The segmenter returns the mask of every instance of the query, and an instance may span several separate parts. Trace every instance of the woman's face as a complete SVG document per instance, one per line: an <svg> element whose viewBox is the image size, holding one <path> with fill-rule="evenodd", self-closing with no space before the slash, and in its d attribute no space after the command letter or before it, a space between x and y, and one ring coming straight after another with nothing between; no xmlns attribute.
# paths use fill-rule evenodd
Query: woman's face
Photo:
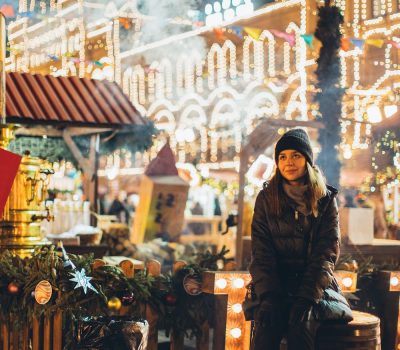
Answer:
<svg viewBox="0 0 400 350"><path fill-rule="evenodd" d="M278 160L278 168L281 174L289 183L294 184L303 184L303 179L305 175L307 170L306 165L306 159L303 154L295 150L285 150L279 153Z"/></svg>

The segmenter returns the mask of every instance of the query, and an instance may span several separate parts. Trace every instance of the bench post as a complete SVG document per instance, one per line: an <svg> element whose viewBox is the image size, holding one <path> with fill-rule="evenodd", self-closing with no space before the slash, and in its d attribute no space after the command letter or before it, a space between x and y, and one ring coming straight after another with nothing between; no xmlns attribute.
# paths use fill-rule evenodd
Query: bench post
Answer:
<svg viewBox="0 0 400 350"><path fill-rule="evenodd" d="M235 349L240 350L245 350L249 349L250 343L250 322L246 322L244 316L241 306L246 294L246 287L251 278L249 272L231 271L225 271L217 272L207 271L203 273L203 283L202 288L203 292L215 295L215 314L217 318L215 324L213 344L213 350Z"/></svg>
<svg viewBox="0 0 400 350"><path fill-rule="evenodd" d="M381 322L382 340L382 350L389 350L398 349L400 342L399 306L400 300L400 271L380 271L378 277L378 283L377 288L379 289L382 296L382 314L380 315L383 321Z"/></svg>

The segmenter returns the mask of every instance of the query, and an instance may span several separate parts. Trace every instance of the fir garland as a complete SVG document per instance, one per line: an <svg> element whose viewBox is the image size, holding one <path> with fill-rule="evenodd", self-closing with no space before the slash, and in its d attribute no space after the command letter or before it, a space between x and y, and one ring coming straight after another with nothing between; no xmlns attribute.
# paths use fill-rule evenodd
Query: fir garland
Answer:
<svg viewBox="0 0 400 350"><path fill-rule="evenodd" d="M338 54L341 44L342 35L340 31L340 27L343 22L343 17L338 7L334 6L329 6L330 1L325 1L325 6L318 9L318 14L319 18L314 36L321 41L322 45L319 56L317 60L318 66L316 71L317 81L316 87L318 91L314 99L319 105L320 119L325 127L319 131L319 135L318 140L321 146L321 151L318 158L318 163L324 172L329 183L335 187L339 187L340 172L341 164L338 157L338 148L341 141L341 131L339 119L340 119L342 106L342 100L345 90L340 87L340 80L341 76L340 65L340 59Z"/></svg>
<svg viewBox="0 0 400 350"><path fill-rule="evenodd" d="M197 255L197 262L189 265L179 270L174 274L161 275L157 278L147 275L146 271L135 273L134 278L127 278L119 267L106 265L93 269L94 260L93 255L77 255L69 254L69 258L78 270L85 269L87 275L92 277L91 283L98 293L90 291L85 294L82 288L75 289L75 284L71 282L71 270L59 256L54 246L37 248L30 259L23 259L6 251L0 254L0 320L12 323L20 327L31 323L33 319L45 315L49 316L56 311L62 311L67 321L65 328L69 334L65 339L73 340L74 326L78 320L91 315L100 316L105 316L113 313L107 306L109 299L131 292L135 299L135 306L148 304L159 311L159 323L164 326L167 333L174 332L191 336L201 334L201 327L206 320L212 324L213 307L212 296L204 294L194 296L187 294L183 286L183 280L188 274L200 276L204 271L218 268L217 261L227 262L225 255L229 252L224 248L216 254L209 252ZM46 280L51 284L53 292L51 299L47 304L41 305L36 302L33 294L38 282ZM143 318L143 308L132 306L130 316L134 317ZM17 292L10 293L9 287L10 283L18 288Z"/></svg>
<svg viewBox="0 0 400 350"><path fill-rule="evenodd" d="M121 149L125 149L133 154L137 152L143 152L152 146L153 138L158 132L153 123L149 122L145 125L138 125L130 126L120 130L105 132L100 135L100 147L99 151L100 155L107 155ZM47 160L50 162L64 160L72 162L75 166L79 165L63 139L59 137L51 137L19 136L17 135L15 139L9 143L9 150L15 153L22 155L28 150L31 156ZM90 149L90 136L86 135L84 136L75 136L73 139L84 157L88 157Z"/></svg>

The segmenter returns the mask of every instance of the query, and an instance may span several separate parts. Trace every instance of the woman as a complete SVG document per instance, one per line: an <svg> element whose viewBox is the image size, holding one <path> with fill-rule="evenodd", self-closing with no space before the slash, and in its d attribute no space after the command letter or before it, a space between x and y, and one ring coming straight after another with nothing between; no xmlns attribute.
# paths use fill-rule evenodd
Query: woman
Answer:
<svg viewBox="0 0 400 350"><path fill-rule="evenodd" d="M250 268L256 295L260 302L255 314L255 331L252 346L253 350L278 350L282 337L286 334L288 350L314 350L314 341L318 323L312 310L321 298L325 289L329 287L337 291L338 287L333 275L334 265L339 255L339 240L338 213L336 200L337 190L327 185L322 175L313 162L313 153L307 133L301 129L292 129L285 133L276 144L275 152L276 172L269 182L265 183L256 200L252 225L252 260Z"/></svg>

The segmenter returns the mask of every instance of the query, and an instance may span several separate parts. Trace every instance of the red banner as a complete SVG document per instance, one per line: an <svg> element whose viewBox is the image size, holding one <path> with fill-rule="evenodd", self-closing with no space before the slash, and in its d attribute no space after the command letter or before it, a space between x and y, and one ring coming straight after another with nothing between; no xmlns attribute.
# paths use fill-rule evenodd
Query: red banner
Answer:
<svg viewBox="0 0 400 350"><path fill-rule="evenodd" d="M2 149L0 147L0 218L1 218L5 205L13 184L13 182L18 171L21 160L22 157L18 155Z"/></svg>

